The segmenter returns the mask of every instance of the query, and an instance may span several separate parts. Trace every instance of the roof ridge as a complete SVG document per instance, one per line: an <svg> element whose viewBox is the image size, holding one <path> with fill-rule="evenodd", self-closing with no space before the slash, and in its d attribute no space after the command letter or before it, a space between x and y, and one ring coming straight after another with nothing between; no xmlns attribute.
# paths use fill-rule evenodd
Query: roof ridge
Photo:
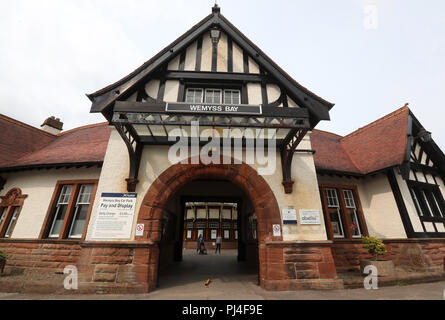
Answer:
<svg viewBox="0 0 445 320"><path fill-rule="evenodd" d="M373 127L382 122L390 119L398 115L403 112L408 111L409 111L408 103L402 107L378 119L362 127L343 137L341 140L343 140L361 133L366 130Z"/></svg>
<svg viewBox="0 0 445 320"><path fill-rule="evenodd" d="M313 129L312 132L319 132L317 133L332 135L336 137L343 138L343 136L341 136L341 135L330 132L323 130L317 129Z"/></svg>
<svg viewBox="0 0 445 320"><path fill-rule="evenodd" d="M30 129L39 133L52 137L56 138L56 135L53 134L45 131L20 121L12 118L0 113L0 119L2 119L9 122L20 126L25 128Z"/></svg>
<svg viewBox="0 0 445 320"><path fill-rule="evenodd" d="M72 133L76 131L89 128L98 127L104 125L108 125L108 122L100 122L102 123L98 123L86 125L79 127L71 129L61 133L57 134L57 138L58 137L71 133Z"/></svg>

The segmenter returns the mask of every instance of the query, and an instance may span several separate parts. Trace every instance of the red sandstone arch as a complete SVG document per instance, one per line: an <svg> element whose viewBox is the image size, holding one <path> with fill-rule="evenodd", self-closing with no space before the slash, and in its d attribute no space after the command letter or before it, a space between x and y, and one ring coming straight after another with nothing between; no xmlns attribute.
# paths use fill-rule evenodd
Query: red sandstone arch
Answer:
<svg viewBox="0 0 445 320"><path fill-rule="evenodd" d="M278 237L273 236L272 225L277 224L281 225L281 218L278 204L273 192L267 183L253 168L246 164L240 164L219 165L213 164L208 165L200 164L177 164L172 166L167 169L152 183L143 200L138 217L138 224L145 224L144 236L136 238L139 241L146 241L159 242L161 238L161 220L163 216L163 210L171 196L187 183L202 178L209 178L229 181L235 184L243 190L250 199L257 215L257 230L259 249L260 277L263 281L266 271L265 258L265 241L282 241L282 236ZM150 282L155 280L157 276L157 270L152 269L151 273ZM150 260L150 264L154 267L157 261L157 252Z"/></svg>

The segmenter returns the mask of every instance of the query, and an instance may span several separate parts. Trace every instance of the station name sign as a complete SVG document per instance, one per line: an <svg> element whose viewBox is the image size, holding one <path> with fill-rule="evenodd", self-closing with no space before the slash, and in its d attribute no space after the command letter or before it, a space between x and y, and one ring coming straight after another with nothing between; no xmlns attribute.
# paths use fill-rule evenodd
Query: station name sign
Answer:
<svg viewBox="0 0 445 320"><path fill-rule="evenodd" d="M187 113L204 114L221 114L244 115L262 115L262 105L236 105L214 104L202 104L180 103L166 103L166 111L169 112Z"/></svg>

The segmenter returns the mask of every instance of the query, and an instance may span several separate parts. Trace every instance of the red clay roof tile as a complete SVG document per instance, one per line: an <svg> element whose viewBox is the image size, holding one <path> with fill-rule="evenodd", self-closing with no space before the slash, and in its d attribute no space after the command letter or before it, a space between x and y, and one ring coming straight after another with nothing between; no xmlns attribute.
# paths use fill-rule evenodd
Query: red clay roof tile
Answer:
<svg viewBox="0 0 445 320"><path fill-rule="evenodd" d="M389 167L402 164L405 153L407 140L409 108L405 106L397 110L344 137L317 130L314 130L311 137L312 146L315 151L314 158L315 164L317 169L354 173L368 174Z"/></svg>

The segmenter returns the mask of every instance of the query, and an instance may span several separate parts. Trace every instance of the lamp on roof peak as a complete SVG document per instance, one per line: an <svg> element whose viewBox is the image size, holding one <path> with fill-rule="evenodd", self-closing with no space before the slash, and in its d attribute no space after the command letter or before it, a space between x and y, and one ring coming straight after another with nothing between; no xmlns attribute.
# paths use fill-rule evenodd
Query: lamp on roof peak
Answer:
<svg viewBox="0 0 445 320"><path fill-rule="evenodd" d="M215 0L215 4L212 8L212 13L217 14L221 13L220 12L220 8L216 2Z"/></svg>

